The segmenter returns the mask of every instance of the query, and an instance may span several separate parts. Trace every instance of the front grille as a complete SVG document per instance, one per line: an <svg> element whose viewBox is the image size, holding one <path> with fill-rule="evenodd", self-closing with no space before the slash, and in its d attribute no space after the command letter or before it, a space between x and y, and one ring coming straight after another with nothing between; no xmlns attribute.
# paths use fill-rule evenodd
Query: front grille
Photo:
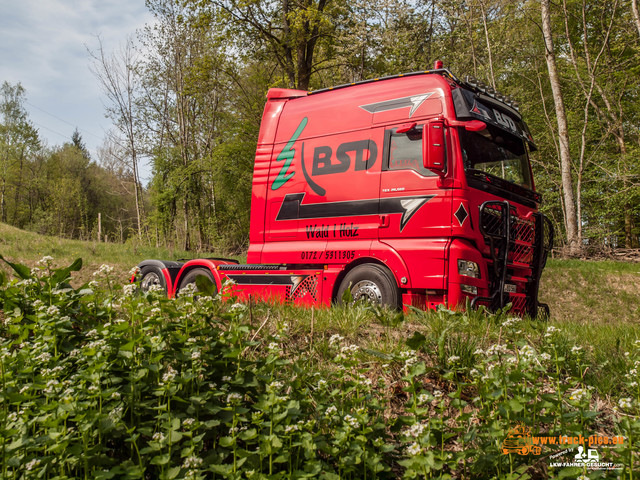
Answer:
<svg viewBox="0 0 640 480"><path fill-rule="evenodd" d="M486 249L484 253L489 263L490 279L490 297L476 297L471 304L484 305L492 311L503 308L510 303L512 312L522 315L527 314L536 317L539 305L537 299L540 276L553 242L553 229L550 221L540 213L533 213L527 218L519 217L516 209L505 202L485 202L480 208L480 229L485 240Z"/></svg>

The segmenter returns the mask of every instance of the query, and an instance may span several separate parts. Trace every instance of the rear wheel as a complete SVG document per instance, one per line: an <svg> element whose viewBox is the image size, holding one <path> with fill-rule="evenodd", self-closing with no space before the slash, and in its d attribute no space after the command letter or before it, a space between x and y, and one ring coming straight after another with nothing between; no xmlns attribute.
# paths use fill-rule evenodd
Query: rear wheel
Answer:
<svg viewBox="0 0 640 480"><path fill-rule="evenodd" d="M212 274L208 269L204 268L196 268L189 271L182 279L179 284L177 293L179 294L181 290L190 284L195 284L197 276L206 276L215 286L215 281ZM197 291L197 286L195 290Z"/></svg>
<svg viewBox="0 0 640 480"><path fill-rule="evenodd" d="M140 287L141 291L145 293L149 291L153 287L160 287L165 294L167 293L167 287L163 272L159 267L155 266L143 266L140 271Z"/></svg>
<svg viewBox="0 0 640 480"><path fill-rule="evenodd" d="M360 301L387 306L393 308L398 308L399 304L399 290L393 277L389 271L383 267L376 264L364 264L356 267L345 276L340 285L338 292L338 302L342 303L343 296L346 290L350 288L352 298L354 303Z"/></svg>

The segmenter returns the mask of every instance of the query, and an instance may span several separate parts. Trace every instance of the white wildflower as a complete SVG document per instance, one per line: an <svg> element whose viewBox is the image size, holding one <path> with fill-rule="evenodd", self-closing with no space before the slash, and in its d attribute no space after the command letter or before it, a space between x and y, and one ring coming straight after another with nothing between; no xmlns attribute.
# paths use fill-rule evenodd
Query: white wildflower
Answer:
<svg viewBox="0 0 640 480"><path fill-rule="evenodd" d="M223 376L222 379L223 382L231 382L232 378L229 376Z"/></svg>
<svg viewBox="0 0 640 480"><path fill-rule="evenodd" d="M191 354L191 359L194 360L200 359L201 355L201 352L197 350L194 350Z"/></svg>
<svg viewBox="0 0 640 480"><path fill-rule="evenodd" d="M325 414L327 416L331 416L336 414L337 412L337 408L333 405L326 409Z"/></svg>
<svg viewBox="0 0 640 480"><path fill-rule="evenodd" d="M274 390L278 390L282 388L283 387L283 383L279 381L272 381L268 386L268 388Z"/></svg>
<svg viewBox="0 0 640 480"><path fill-rule="evenodd" d="M48 308L46 311L47 315L51 316L55 316L59 314L59 309L57 306L53 305L49 307Z"/></svg>
<svg viewBox="0 0 640 480"><path fill-rule="evenodd" d="M570 399L579 402L586 400L588 400L590 395L589 394L588 390L581 388L577 388L579 389L575 389L570 392Z"/></svg>
<svg viewBox="0 0 640 480"><path fill-rule="evenodd" d="M163 382L167 383L171 383L175 378L177 373L170 365L165 373L164 373L162 378Z"/></svg>
<svg viewBox="0 0 640 480"><path fill-rule="evenodd" d="M335 346L340 343L344 340L344 339L345 338L338 334L335 334L331 336L329 340L329 345L331 346Z"/></svg>
<svg viewBox="0 0 640 480"><path fill-rule="evenodd" d="M575 354L581 351L582 349L582 347L580 346L573 346L571 350L571 352Z"/></svg>
<svg viewBox="0 0 640 480"><path fill-rule="evenodd" d="M416 438L420 437L424 432L427 426L421 423L415 423L404 433L408 436Z"/></svg>
<svg viewBox="0 0 640 480"><path fill-rule="evenodd" d="M554 326L548 326L546 332L544 336L547 338L550 338L554 333L561 332L559 331L561 330Z"/></svg>
<svg viewBox="0 0 640 480"><path fill-rule="evenodd" d="M159 432L155 432L152 438L152 440L156 442L161 443L166 439L165 435Z"/></svg>
<svg viewBox="0 0 640 480"><path fill-rule="evenodd" d="M129 272L129 278L136 276L140 273L140 269L138 266L134 266L136 267L131 268Z"/></svg>
<svg viewBox="0 0 640 480"><path fill-rule="evenodd" d="M502 324L503 327L509 327L514 325L518 323L522 319L515 317L509 317L511 318L507 318Z"/></svg>
<svg viewBox="0 0 640 480"><path fill-rule="evenodd" d="M532 347L528 345L524 345L519 351L519 355L524 359L528 361L532 360L536 356L536 352Z"/></svg>
<svg viewBox="0 0 640 480"><path fill-rule="evenodd" d="M291 433L298 430L299 429L298 425L294 425L296 424L292 425L287 425L285 428L285 433Z"/></svg>
<svg viewBox="0 0 640 480"><path fill-rule="evenodd" d="M36 263L40 266L50 266L54 259L52 256L48 256L48 255L43 257Z"/></svg>
<svg viewBox="0 0 640 480"><path fill-rule="evenodd" d="M202 465L203 461L201 458L194 456L190 456L185 459L183 464L183 468L188 469L197 468Z"/></svg>
<svg viewBox="0 0 640 480"><path fill-rule="evenodd" d="M47 362L52 358L50 354L48 352L44 352L42 353L36 357L36 360L41 363L43 363Z"/></svg>
<svg viewBox="0 0 640 480"><path fill-rule="evenodd" d="M33 470L35 468L40 465L41 461L38 459L34 459L30 461L25 465L26 470L29 471Z"/></svg>
<svg viewBox="0 0 640 480"><path fill-rule="evenodd" d="M411 456L415 456L421 453L422 449L418 443L414 441L406 450L407 454Z"/></svg>
<svg viewBox="0 0 640 480"><path fill-rule="evenodd" d="M486 354L489 356L503 354L507 354L508 350L506 346L502 344L496 344L492 345L487 349Z"/></svg>
<svg viewBox="0 0 640 480"><path fill-rule="evenodd" d="M188 419L184 419L182 423L184 427L185 426L188 427L192 426L195 422L195 419L191 418L186 418Z"/></svg>
<svg viewBox="0 0 640 480"><path fill-rule="evenodd" d="M631 409L633 405L633 401L631 397L627 397L625 398L621 398L618 403L619 407L623 409L627 410Z"/></svg>
<svg viewBox="0 0 640 480"><path fill-rule="evenodd" d="M132 297L135 293L137 288L137 284L131 283L133 284L127 284L122 287L123 291L123 295L127 297Z"/></svg>
<svg viewBox="0 0 640 480"><path fill-rule="evenodd" d="M227 403L232 404L239 404L242 400L243 398L241 394L236 392L231 392L227 397Z"/></svg>
<svg viewBox="0 0 640 480"><path fill-rule="evenodd" d="M97 271L93 273L94 276L103 275L108 275L112 273L114 269L113 268L113 267L106 264L102 264Z"/></svg>
<svg viewBox="0 0 640 480"><path fill-rule="evenodd" d="M357 419L350 415L345 415L344 420L350 427L354 429L358 429L360 427L360 423L357 420Z"/></svg>
<svg viewBox="0 0 640 480"><path fill-rule="evenodd" d="M461 358L460 357L456 355L453 355L448 358L448 363L455 363L459 362Z"/></svg>

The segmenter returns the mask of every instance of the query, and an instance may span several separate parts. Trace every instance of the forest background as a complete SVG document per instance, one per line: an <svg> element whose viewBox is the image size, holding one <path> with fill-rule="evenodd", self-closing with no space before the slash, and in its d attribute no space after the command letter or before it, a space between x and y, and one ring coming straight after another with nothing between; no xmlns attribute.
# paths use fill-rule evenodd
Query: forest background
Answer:
<svg viewBox="0 0 640 480"><path fill-rule="evenodd" d="M20 84L3 83L0 93L0 221L29 230L71 238L137 242L183 250L240 252L247 247L253 162L262 112L269 87L280 87L310 90L392 74L430 69L438 59L457 76L471 75L517 100L539 148L531 154L536 185L544 199L542 210L554 221L560 246L573 255L639 246L640 228L640 74L640 20L636 0L529 0L353 0L148 0L145 4L156 20L111 52L101 45L88 53L88 61L106 96L106 114L116 126L106 136L95 158L91 158L78 131L62 146L44 147L24 107L28 94ZM152 166L152 177L148 186L139 181L141 164Z"/></svg>

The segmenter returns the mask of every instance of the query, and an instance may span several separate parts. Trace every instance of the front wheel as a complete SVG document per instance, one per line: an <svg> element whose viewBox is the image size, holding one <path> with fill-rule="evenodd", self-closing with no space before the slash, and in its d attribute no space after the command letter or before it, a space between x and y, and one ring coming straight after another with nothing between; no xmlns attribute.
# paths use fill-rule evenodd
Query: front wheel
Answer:
<svg viewBox="0 0 640 480"><path fill-rule="evenodd" d="M196 268L189 271L182 279L179 284L177 293L179 294L181 290L185 288L187 285L196 283L196 277L201 276L206 276L215 286L215 281L212 274L208 269L204 268ZM195 290L197 293L197 288Z"/></svg>
<svg viewBox="0 0 640 480"><path fill-rule="evenodd" d="M353 270L349 271L342 281L338 290L337 302L342 303L344 294L349 287L350 289L352 298L354 303L362 300L369 303L382 305L392 308L398 308L400 295L395 280L389 271L385 268L376 264L365 264L355 267Z"/></svg>

